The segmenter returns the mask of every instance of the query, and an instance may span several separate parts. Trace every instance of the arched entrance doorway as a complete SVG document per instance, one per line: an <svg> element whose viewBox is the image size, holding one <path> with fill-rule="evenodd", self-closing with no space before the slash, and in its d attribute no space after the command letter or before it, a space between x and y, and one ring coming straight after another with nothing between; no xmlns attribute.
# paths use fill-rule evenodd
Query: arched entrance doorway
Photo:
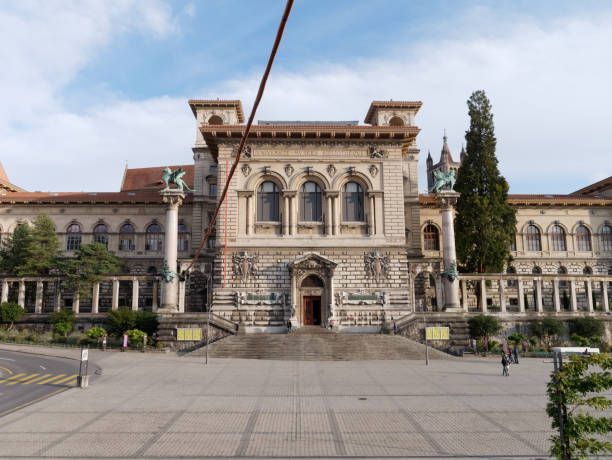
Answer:
<svg viewBox="0 0 612 460"><path fill-rule="evenodd" d="M322 311L321 311L324 286L323 280L318 276L313 274L306 277L302 282L300 287L302 302L302 323L304 326L311 325L322 325Z"/></svg>

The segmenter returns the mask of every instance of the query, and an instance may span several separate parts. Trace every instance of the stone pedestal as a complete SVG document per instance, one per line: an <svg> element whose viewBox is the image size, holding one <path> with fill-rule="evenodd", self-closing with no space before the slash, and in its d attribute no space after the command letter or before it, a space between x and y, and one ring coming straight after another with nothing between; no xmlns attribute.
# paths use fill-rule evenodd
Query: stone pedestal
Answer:
<svg viewBox="0 0 612 460"><path fill-rule="evenodd" d="M164 249L164 266L162 270L162 297L161 308L156 309L158 313L174 313L178 312L178 291L179 281L177 275L177 250L178 228L178 208L182 204L184 197L184 192L176 190L167 190L159 192L164 202L168 205L166 212Z"/></svg>
<svg viewBox="0 0 612 460"><path fill-rule="evenodd" d="M437 195L437 199L440 205L442 214L443 259L444 261L444 271L450 270L454 267L456 271L456 252L455 247L454 224L453 209L460 194L453 191L440 191ZM443 276L444 298L444 310L447 311L459 312L463 311L460 304L459 297L459 281L456 279L450 280L447 276Z"/></svg>

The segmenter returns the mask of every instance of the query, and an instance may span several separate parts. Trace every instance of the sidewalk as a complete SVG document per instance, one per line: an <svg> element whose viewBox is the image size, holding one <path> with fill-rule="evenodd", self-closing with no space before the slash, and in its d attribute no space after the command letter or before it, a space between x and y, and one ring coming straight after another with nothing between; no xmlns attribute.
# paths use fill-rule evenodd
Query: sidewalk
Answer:
<svg viewBox="0 0 612 460"><path fill-rule="evenodd" d="M299 362L213 359L205 366L201 357L178 357L174 354L108 353L92 350L90 359L103 368L103 372L87 390L73 389L0 419L0 456L15 456L173 458L230 456L238 457L269 456L366 456L375 457L394 456L431 457L475 455L533 456L546 456L549 448L550 422L545 413L545 387L551 365L536 359L525 359L511 368L511 378L501 378L501 366L491 360L466 360L434 361L427 367L419 361ZM62 350L66 357L79 350ZM27 351L38 347L18 346Z"/></svg>

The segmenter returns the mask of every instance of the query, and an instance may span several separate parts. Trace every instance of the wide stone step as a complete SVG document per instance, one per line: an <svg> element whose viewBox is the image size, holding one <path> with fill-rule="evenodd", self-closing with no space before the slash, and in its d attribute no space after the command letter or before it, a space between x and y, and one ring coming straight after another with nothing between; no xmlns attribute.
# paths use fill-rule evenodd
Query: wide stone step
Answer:
<svg viewBox="0 0 612 460"><path fill-rule="evenodd" d="M373 360L406 359L424 359L425 349L423 345L401 336L366 334L335 333L320 327L314 328L302 328L291 334L255 334L232 336L211 344L208 351L210 357L225 358L291 360ZM447 354L435 350L430 350L430 359L451 359ZM202 347L191 354L201 355L206 352Z"/></svg>

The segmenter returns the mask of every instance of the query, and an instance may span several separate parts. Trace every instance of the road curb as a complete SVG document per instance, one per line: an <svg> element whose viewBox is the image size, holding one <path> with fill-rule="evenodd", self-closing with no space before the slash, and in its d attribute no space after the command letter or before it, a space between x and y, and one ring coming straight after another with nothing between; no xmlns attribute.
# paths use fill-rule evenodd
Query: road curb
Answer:
<svg viewBox="0 0 612 460"><path fill-rule="evenodd" d="M75 357L63 356L56 354L48 353L44 353L44 348L39 351L35 351L12 348L11 349L11 345L3 344L0 346L0 350L4 350L6 351L22 353L34 355L39 355L58 358L74 360L75 361L80 361L80 359Z"/></svg>

